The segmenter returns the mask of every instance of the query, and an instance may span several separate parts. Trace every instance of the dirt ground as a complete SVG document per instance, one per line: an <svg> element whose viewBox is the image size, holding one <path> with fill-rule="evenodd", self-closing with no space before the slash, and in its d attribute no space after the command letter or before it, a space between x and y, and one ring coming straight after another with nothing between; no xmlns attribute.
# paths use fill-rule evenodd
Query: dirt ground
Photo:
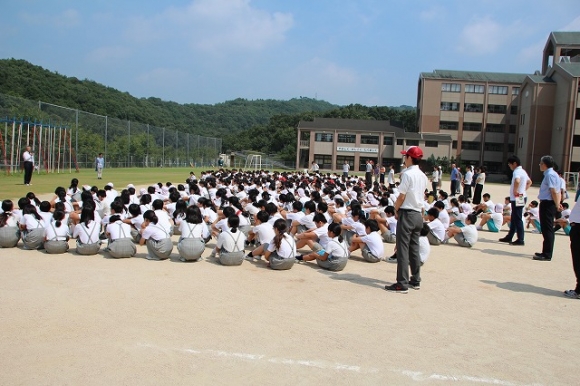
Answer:
<svg viewBox="0 0 580 386"><path fill-rule="evenodd" d="M480 231L478 243L470 250L453 244L435 247L422 270L422 289L404 294L387 293L383 288L395 279L396 263L364 263L356 252L343 272L329 273L308 262L294 266L290 271L278 272L267 269L264 262L245 262L240 267L223 267L208 259L195 263L180 263L176 247L171 261L146 261L146 247L138 247L137 258L114 260L103 254L85 258L71 253L57 256L19 248L0 251L0 385L54 384L134 384L145 385L172 384L411 384L578 385L576 351L580 345L580 335L574 326L580 318L580 301L562 297L562 292L575 286L567 235L557 232L554 259L550 262L533 261L530 256L541 249L542 235L526 233L526 246L512 246L496 241L506 233L505 227L499 234ZM505 185L487 185L485 191L491 192L493 202L502 202L509 188ZM538 188L531 188L531 197L535 198ZM386 245L387 256L392 253L392 245Z"/></svg>

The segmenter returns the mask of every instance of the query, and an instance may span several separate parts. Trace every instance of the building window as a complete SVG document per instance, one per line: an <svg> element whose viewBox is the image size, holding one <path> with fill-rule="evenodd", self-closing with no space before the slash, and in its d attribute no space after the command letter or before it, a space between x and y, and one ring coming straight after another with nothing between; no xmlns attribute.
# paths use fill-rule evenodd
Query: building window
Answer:
<svg viewBox="0 0 580 386"><path fill-rule="evenodd" d="M521 114L520 121L520 125L524 125L525 119L525 114Z"/></svg>
<svg viewBox="0 0 580 386"><path fill-rule="evenodd" d="M460 84L450 83L443 83L442 86L442 91L445 92L461 92L461 86Z"/></svg>
<svg viewBox="0 0 580 386"><path fill-rule="evenodd" d="M519 95L520 89L519 87L513 87L512 90L512 95Z"/></svg>
<svg viewBox="0 0 580 386"><path fill-rule="evenodd" d="M345 161L350 165L351 170L353 169L354 165L354 156L345 156L337 155L336 160L336 168L338 169L342 169L342 165L344 165Z"/></svg>
<svg viewBox="0 0 580 386"><path fill-rule="evenodd" d="M501 114L505 114L507 110L507 106L505 105L497 105L489 104L487 107L487 109L488 113Z"/></svg>
<svg viewBox="0 0 580 386"><path fill-rule="evenodd" d="M577 108L576 111L576 115L575 119L578 120L580 119L580 108Z"/></svg>
<svg viewBox="0 0 580 386"><path fill-rule="evenodd" d="M333 142L333 134L331 133L316 133L315 136L315 141L318 142Z"/></svg>
<svg viewBox="0 0 580 386"><path fill-rule="evenodd" d="M425 141L425 147L436 147L434 148L438 147L438 141Z"/></svg>
<svg viewBox="0 0 580 386"><path fill-rule="evenodd" d="M337 139L338 142L341 143L355 143L356 141L356 135L352 134L338 134Z"/></svg>
<svg viewBox="0 0 580 386"><path fill-rule="evenodd" d="M490 151L503 152L504 146L504 144L502 143L490 143L486 142L485 144L484 142L484 150L486 151Z"/></svg>
<svg viewBox="0 0 580 386"><path fill-rule="evenodd" d="M507 95L508 91L508 87L506 86L488 86L488 93L490 94L494 94Z"/></svg>
<svg viewBox="0 0 580 386"><path fill-rule="evenodd" d="M459 141L456 140L452 141L452 149L457 149L458 142Z"/></svg>
<svg viewBox="0 0 580 386"><path fill-rule="evenodd" d="M480 123L468 122L464 122L463 127L463 131L481 131L482 129L482 124Z"/></svg>
<svg viewBox="0 0 580 386"><path fill-rule="evenodd" d="M468 141L462 141L462 150L479 150L480 148L480 142Z"/></svg>
<svg viewBox="0 0 580 386"><path fill-rule="evenodd" d="M474 93L483 94L485 89L483 85L480 85L468 84L466 85L465 86L465 92L468 93Z"/></svg>
<svg viewBox="0 0 580 386"><path fill-rule="evenodd" d="M458 130L458 122L446 121L440 121L439 128L441 130Z"/></svg>
<svg viewBox="0 0 580 386"><path fill-rule="evenodd" d="M464 111L467 112L483 112L483 104L469 103L465 103L464 106Z"/></svg>
<svg viewBox="0 0 580 386"><path fill-rule="evenodd" d="M393 145L393 137L384 137L383 140L383 145L387 145L389 146Z"/></svg>
<svg viewBox="0 0 580 386"><path fill-rule="evenodd" d="M419 141L417 140L413 140L407 139L406 144L408 146L419 146Z"/></svg>
<svg viewBox="0 0 580 386"><path fill-rule="evenodd" d="M378 144L379 142L379 138L378 136L366 135L361 135L361 144Z"/></svg>
<svg viewBox="0 0 580 386"><path fill-rule="evenodd" d="M300 134L300 139L303 141L308 141L310 140L310 136L311 132L309 131L301 131Z"/></svg>
<svg viewBox="0 0 580 386"><path fill-rule="evenodd" d="M319 154L314 154L314 161L319 165L320 169L331 169L332 167L331 162L332 164L332 157L331 155Z"/></svg>
<svg viewBox="0 0 580 386"><path fill-rule="evenodd" d="M515 145L513 144L508 144L508 152L513 153L515 150Z"/></svg>
<svg viewBox="0 0 580 386"><path fill-rule="evenodd" d="M455 102L441 102L440 109L442 111L459 111L459 103Z"/></svg>
<svg viewBox="0 0 580 386"><path fill-rule="evenodd" d="M520 137L518 141L518 143L519 141L518 146L520 149L523 148L523 137Z"/></svg>
<svg viewBox="0 0 580 386"><path fill-rule="evenodd" d="M573 138L573 147L580 147L580 135L574 135Z"/></svg>
<svg viewBox="0 0 580 386"><path fill-rule="evenodd" d="M509 128L509 133L511 134L515 134L516 132L516 125L510 125Z"/></svg>
<svg viewBox="0 0 580 386"><path fill-rule="evenodd" d="M510 114L513 115L517 115L518 110L518 106L516 105L511 105L510 108Z"/></svg>
<svg viewBox="0 0 580 386"><path fill-rule="evenodd" d="M486 129L487 132L494 133L503 133L504 131L505 125L501 124L487 124Z"/></svg>
<svg viewBox="0 0 580 386"><path fill-rule="evenodd" d="M397 139L397 142L396 140L397 145L402 145L404 144L404 140L402 139Z"/></svg>

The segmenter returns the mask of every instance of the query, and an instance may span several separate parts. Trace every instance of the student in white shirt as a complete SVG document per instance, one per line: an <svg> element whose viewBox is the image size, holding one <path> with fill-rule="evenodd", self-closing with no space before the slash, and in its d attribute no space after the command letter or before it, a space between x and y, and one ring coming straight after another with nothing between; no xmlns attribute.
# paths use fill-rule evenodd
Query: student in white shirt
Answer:
<svg viewBox="0 0 580 386"><path fill-rule="evenodd" d="M220 233L217 239L216 246L210 256L211 257L217 257L222 265L230 266L241 265L244 259L244 249L246 238L244 234L239 229L239 218L234 215L227 218L229 229ZM219 256L216 255L219 251Z"/></svg>
<svg viewBox="0 0 580 386"><path fill-rule="evenodd" d="M268 213L264 211L259 211L256 216L256 225L249 233L248 240L257 240L257 247L246 255L247 260L251 260L255 258L259 260L264 253L269 249L269 245L276 235L275 232L275 228L268 223L269 217ZM273 223L275 224L279 221L287 221L283 219L278 219ZM285 228L284 232L286 232Z"/></svg>
<svg viewBox="0 0 580 386"><path fill-rule="evenodd" d="M443 225L446 231L449 227L450 223L450 217L445 207L443 202L439 201L438 201L434 203L433 207L437 209L439 212L438 218L439 220Z"/></svg>
<svg viewBox="0 0 580 386"><path fill-rule="evenodd" d="M430 208L427 212L428 225L430 229L430 232L427 237L431 245L440 245L445 239L445 233L446 231L444 226L438 218L441 212L436 208Z"/></svg>
<svg viewBox="0 0 580 386"><path fill-rule="evenodd" d="M20 239L20 230L18 226L18 221L16 217L13 213L14 203L10 200L3 200L1 208L2 208L2 212L0 215L0 248L11 248L15 247Z"/></svg>
<svg viewBox="0 0 580 386"><path fill-rule="evenodd" d="M59 254L67 252L69 248L68 242L70 234L68 226L64 223L65 213L58 210L53 213L53 220L45 229L45 238L44 247L47 253L52 254Z"/></svg>
<svg viewBox="0 0 580 386"><path fill-rule="evenodd" d="M362 236L366 235L365 225L361 222L361 218L364 214L364 210L358 205L353 205L349 216L342 218L341 225L341 229L343 230L344 238L348 246L350 247L354 235Z"/></svg>
<svg viewBox="0 0 580 386"><path fill-rule="evenodd" d="M324 249L329 240L327 233L328 224L325 215L318 213L313 216L313 221L316 227L305 232L296 235L297 244L295 248L300 249L307 245L311 248L313 252L317 252Z"/></svg>
<svg viewBox="0 0 580 386"><path fill-rule="evenodd" d="M396 234L397 220L395 216L395 211L393 206L387 206L384 210L385 217L382 217L380 213L376 213L373 219L377 221L382 239L386 243L396 243Z"/></svg>
<svg viewBox="0 0 580 386"><path fill-rule="evenodd" d="M108 225L106 225L106 235L108 239L108 244L105 249L113 258L126 258L134 256L136 253L136 248L131 237L131 226L122 222L120 214L112 214L108 220Z"/></svg>
<svg viewBox="0 0 580 386"><path fill-rule="evenodd" d="M144 221L142 225L141 236L139 243L141 245L147 245L147 249L148 253L146 257L149 260L164 260L170 257L173 248L173 244L169 232L162 226L159 223L158 217L154 211L148 210L143 215Z"/></svg>
<svg viewBox="0 0 580 386"><path fill-rule="evenodd" d="M101 243L99 236L101 224L96 222L94 218L96 212L90 207L84 207L81 212L80 221L74 228L73 233L73 238L76 239L76 252L81 255L94 255L98 253L101 247Z"/></svg>
<svg viewBox="0 0 580 386"><path fill-rule="evenodd" d="M264 253L264 258L268 261L268 265L271 269L278 270L286 270L291 269L295 262L296 250L296 243L293 236L288 233L288 226L285 219L279 219L274 222L274 236L268 244Z"/></svg>
<svg viewBox="0 0 580 386"><path fill-rule="evenodd" d="M163 201L157 198L152 204L152 208L157 218L157 225L163 228L170 238L173 234L173 221L170 217L169 213L163 209L164 205Z"/></svg>
<svg viewBox="0 0 580 386"><path fill-rule="evenodd" d="M384 259L384 246L383 241L378 232L379 228L378 224L376 220L367 220L365 223L365 227L366 235L361 237L357 235L353 236L352 242L349 251L351 253L360 248L365 261L372 263L378 262Z"/></svg>
<svg viewBox="0 0 580 386"><path fill-rule="evenodd" d="M474 214L468 214L466 221L466 226L462 227L450 227L447 232L448 239L454 238L460 246L470 248L477 242L478 238L478 232L475 225L477 218Z"/></svg>
<svg viewBox="0 0 580 386"><path fill-rule="evenodd" d="M305 215L299 219L292 222L292 228L291 232L294 236L295 234L304 232L310 229L314 229L316 227L313 220L316 209L316 204L312 201L308 201L304 203L304 209Z"/></svg>
<svg viewBox="0 0 580 386"><path fill-rule="evenodd" d="M23 241L24 249L43 249L45 232L43 220L41 216L37 213L36 209L33 205L29 204L23 208L19 226L20 226L22 241Z"/></svg>
<svg viewBox="0 0 580 386"><path fill-rule="evenodd" d="M493 213L482 213L481 218L480 224L476 226L477 230L482 230L484 225L487 225L488 230L491 232L499 232L503 224L504 219L503 212L505 206L499 203L495 205Z"/></svg>
<svg viewBox="0 0 580 386"><path fill-rule="evenodd" d="M185 217L180 224L180 232L181 236L178 242L177 247L180 256L180 260L184 262L189 261L198 261L205 250L205 241L210 235L209 229L203 220L202 215L200 210L195 204L187 208Z"/></svg>
<svg viewBox="0 0 580 386"><path fill-rule="evenodd" d="M302 256L303 261L307 261L316 260L317 264L322 268L332 271L339 271L343 270L347 263L350 255L347 245L341 235L342 229L338 223L332 223L328 225L327 234L330 240L325 249L318 252Z"/></svg>

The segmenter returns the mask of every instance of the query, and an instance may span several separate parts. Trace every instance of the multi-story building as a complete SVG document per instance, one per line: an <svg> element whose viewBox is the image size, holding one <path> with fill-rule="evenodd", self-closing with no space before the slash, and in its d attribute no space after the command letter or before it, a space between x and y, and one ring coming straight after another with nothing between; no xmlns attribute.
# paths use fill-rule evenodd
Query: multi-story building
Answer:
<svg viewBox="0 0 580 386"><path fill-rule="evenodd" d="M406 132L399 123L387 121L322 118L315 118L314 121L300 121L298 128L298 137L296 165L298 169L307 169L313 160L324 170L333 171L340 171L345 161L349 163L351 171L363 171L367 160L381 163L385 165L394 164L397 171L400 166L402 157L400 151L407 147L413 145L422 147L426 159L432 155L436 157L450 157L451 151L451 136L447 134L439 134Z"/></svg>
<svg viewBox="0 0 580 386"><path fill-rule="evenodd" d="M506 170L506 159L511 154L517 154L535 182L541 179L538 163L540 156L548 154L552 155L562 172L577 171L580 167L580 102L578 97L580 74L580 32L551 32L544 50L541 73L524 74L437 70L430 73L422 73L419 80L417 109L419 133L449 134L452 138L452 155L468 163L485 165L490 172L502 172Z"/></svg>

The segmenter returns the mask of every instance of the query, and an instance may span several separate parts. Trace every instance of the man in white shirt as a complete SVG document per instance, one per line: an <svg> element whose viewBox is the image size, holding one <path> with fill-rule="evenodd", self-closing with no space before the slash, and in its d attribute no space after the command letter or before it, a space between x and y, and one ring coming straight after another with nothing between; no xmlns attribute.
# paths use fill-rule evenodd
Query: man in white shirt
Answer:
<svg viewBox="0 0 580 386"><path fill-rule="evenodd" d="M24 168L24 184L27 185L31 185L31 180L34 168L34 153L31 152L31 148L30 146L26 146L25 150L22 155L22 159Z"/></svg>
<svg viewBox="0 0 580 386"><path fill-rule="evenodd" d="M522 167L519 157L512 155L507 160L508 165L513 172L510 188L510 201L512 213L511 216L511 225L508 234L504 237L499 239L500 242L507 242L513 245L524 245L524 237L523 210L527 199L526 192L532 184L532 182L527 173ZM515 234L517 237L513 243L512 239Z"/></svg>
<svg viewBox="0 0 580 386"><path fill-rule="evenodd" d="M348 178L350 167L349 163L345 160L345 161L342 168L343 174L343 178L346 182L347 177Z"/></svg>
<svg viewBox="0 0 580 386"><path fill-rule="evenodd" d="M389 166L388 176L387 174L387 182L390 188L394 187L395 183L395 179L394 166L395 165L391 164Z"/></svg>
<svg viewBox="0 0 580 386"><path fill-rule="evenodd" d="M471 186L473 178L473 173L471 165L466 167L466 172L464 176L463 185L464 185L463 194L465 198L471 198L472 194L471 190Z"/></svg>
<svg viewBox="0 0 580 386"><path fill-rule="evenodd" d="M418 146L412 146L400 153L404 155L405 172L401 176L398 196L394 206L398 217L396 234L397 258L397 282L384 288L389 292L402 293L407 293L409 288L420 289L420 271L421 263L419 249L419 238L423 223L422 213L423 209L423 197L428 184L427 178L418 166L423 156L423 152ZM411 270L411 276L409 276L409 266Z"/></svg>

